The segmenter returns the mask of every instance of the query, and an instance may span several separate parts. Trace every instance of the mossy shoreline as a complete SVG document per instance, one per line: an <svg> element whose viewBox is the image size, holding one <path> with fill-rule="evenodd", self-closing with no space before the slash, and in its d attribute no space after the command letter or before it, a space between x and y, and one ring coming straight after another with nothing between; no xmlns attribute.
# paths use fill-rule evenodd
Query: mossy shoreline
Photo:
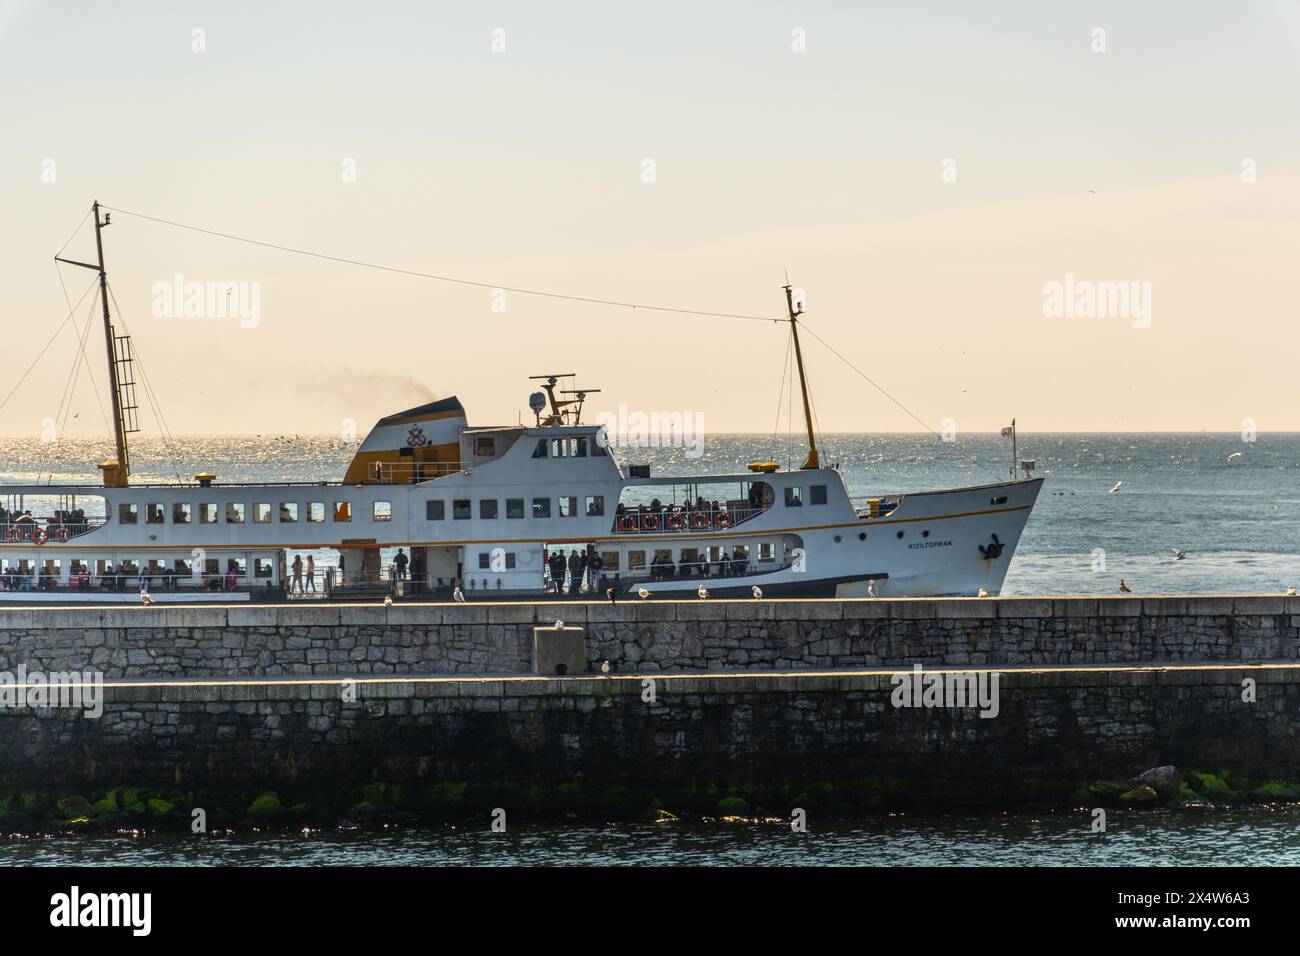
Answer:
<svg viewBox="0 0 1300 956"><path fill-rule="evenodd" d="M882 776L816 783L785 781L690 780L676 787L599 783L579 779L547 783L474 783L450 781L399 785L379 782L354 787L198 790L119 786L88 790L0 790L0 833L103 832L140 828L194 832L201 808L204 831L450 822L488 817L496 807L505 808L511 819L527 821L574 820L599 822L715 818L787 818L796 806L821 819L863 819L893 812L917 813L1031 809L1126 808L1185 808L1209 805L1300 802L1300 780L1258 778L1233 770L1182 772L1177 788L1161 793L1130 778L1084 781L1053 777L907 778Z"/></svg>

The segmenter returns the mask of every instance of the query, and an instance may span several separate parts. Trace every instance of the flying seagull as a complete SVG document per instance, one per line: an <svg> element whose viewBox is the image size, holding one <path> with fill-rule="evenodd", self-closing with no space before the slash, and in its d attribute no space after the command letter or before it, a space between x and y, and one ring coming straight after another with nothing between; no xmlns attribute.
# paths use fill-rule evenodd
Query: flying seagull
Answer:
<svg viewBox="0 0 1300 956"><path fill-rule="evenodd" d="M1227 456L1227 460L1232 460L1241 457L1242 453L1238 451L1230 454Z"/></svg>
<svg viewBox="0 0 1300 956"><path fill-rule="evenodd" d="M1112 494L1119 490L1123 483L1121 479L1121 481L1117 481L1115 485L1109 490L1108 494Z"/></svg>
<svg viewBox="0 0 1300 956"><path fill-rule="evenodd" d="M1181 550L1176 548L1172 548L1175 559L1180 561L1186 559L1186 554Z"/></svg>

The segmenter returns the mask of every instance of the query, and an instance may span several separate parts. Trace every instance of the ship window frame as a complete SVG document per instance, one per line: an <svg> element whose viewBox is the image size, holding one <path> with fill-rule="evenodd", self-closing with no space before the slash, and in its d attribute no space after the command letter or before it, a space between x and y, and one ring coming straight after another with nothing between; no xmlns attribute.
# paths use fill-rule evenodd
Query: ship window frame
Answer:
<svg viewBox="0 0 1300 956"><path fill-rule="evenodd" d="M246 505L242 502L227 502L225 509L225 523L232 524L241 524L246 523ZM239 516L232 519L231 514Z"/></svg>
<svg viewBox="0 0 1300 956"><path fill-rule="evenodd" d="M551 516L551 501L549 497L534 497L532 500L532 517L535 519L549 519Z"/></svg>
<svg viewBox="0 0 1300 956"><path fill-rule="evenodd" d="M563 495L557 497L557 513L560 518L573 518L578 516L578 511L579 497L575 495ZM568 508L567 514L565 508L567 502Z"/></svg>
<svg viewBox="0 0 1300 956"><path fill-rule="evenodd" d="M588 457L587 440L585 437L579 437L572 440L576 443L572 447L573 454L569 457L584 458Z"/></svg>
<svg viewBox="0 0 1300 956"><path fill-rule="evenodd" d="M298 501L280 501L278 510L279 518L279 523L298 523L300 511Z"/></svg>
<svg viewBox="0 0 1300 956"><path fill-rule="evenodd" d="M214 524L219 523L220 519L219 503L215 502L199 502L198 521L199 524Z"/></svg>
<svg viewBox="0 0 1300 956"><path fill-rule="evenodd" d="M145 524L164 524L166 512L163 503L159 502L147 502L145 508Z"/></svg>
<svg viewBox="0 0 1300 956"><path fill-rule="evenodd" d="M782 490L784 491L783 498L785 507L803 507L803 499L801 486L795 485L788 485Z"/></svg>
<svg viewBox="0 0 1300 956"><path fill-rule="evenodd" d="M641 549L636 549L627 551L627 568L628 572L646 570L646 551Z"/></svg>
<svg viewBox="0 0 1300 956"><path fill-rule="evenodd" d="M442 499L430 499L426 501L426 521L442 521L446 519L446 502Z"/></svg>
<svg viewBox="0 0 1300 956"><path fill-rule="evenodd" d="M134 525L139 523L139 508L138 504L131 502L119 502L118 507L118 523L125 525L129 524Z"/></svg>
<svg viewBox="0 0 1300 956"><path fill-rule="evenodd" d="M452 499L452 506L453 520L472 520L473 514L473 503L472 499Z"/></svg>
<svg viewBox="0 0 1300 956"><path fill-rule="evenodd" d="M598 551L602 564L600 569L601 573L605 573L612 572L616 573L620 571L620 553L618 550Z"/></svg>
<svg viewBox="0 0 1300 956"><path fill-rule="evenodd" d="M758 549L759 547L757 560L761 563L773 563L776 559L776 555L774 542L759 542Z"/></svg>
<svg viewBox="0 0 1300 956"><path fill-rule="evenodd" d="M809 504L812 506L826 505L828 502L828 486L825 484L814 484L809 486Z"/></svg>
<svg viewBox="0 0 1300 956"><path fill-rule="evenodd" d="M479 516L480 520L494 520L498 518L499 508L499 500L494 498L492 499L479 499Z"/></svg>
<svg viewBox="0 0 1300 956"><path fill-rule="evenodd" d="M271 559L262 557L255 557L253 560L253 577L255 580L261 578L270 579L274 577L274 566Z"/></svg>
<svg viewBox="0 0 1300 956"><path fill-rule="evenodd" d="M526 499L522 498L506 498L506 516L507 520L513 520L524 519L526 514Z"/></svg>
<svg viewBox="0 0 1300 956"><path fill-rule="evenodd" d="M263 524L272 522L272 508L270 502L254 502L252 506L253 514L253 523Z"/></svg>
<svg viewBox="0 0 1300 956"><path fill-rule="evenodd" d="M475 436L474 453L476 457L496 457L495 436Z"/></svg>
<svg viewBox="0 0 1300 956"><path fill-rule="evenodd" d="M372 503L372 521L379 522L391 522L392 518L392 502L384 500L374 500Z"/></svg>
<svg viewBox="0 0 1300 956"><path fill-rule="evenodd" d="M544 459L548 458L548 439L542 438L538 440L537 445L531 455L532 459Z"/></svg>
<svg viewBox="0 0 1300 956"><path fill-rule="evenodd" d="M351 500L333 502L332 513L334 523L350 523L352 519Z"/></svg>
<svg viewBox="0 0 1300 956"><path fill-rule="evenodd" d="M324 508L325 504L323 501L308 501L306 504L305 515L306 523L325 523L325 512ZM314 515L319 515L319 517L314 517Z"/></svg>
<svg viewBox="0 0 1300 956"><path fill-rule="evenodd" d="M177 558L173 560L173 570L177 576L193 576L193 559Z"/></svg>
<svg viewBox="0 0 1300 956"><path fill-rule="evenodd" d="M189 525L192 523L192 502L173 502L172 507L172 524Z"/></svg>
<svg viewBox="0 0 1300 956"><path fill-rule="evenodd" d="M605 513L604 510L604 495L588 495L586 498L586 505L585 512L587 517L603 517ZM595 510L592 509L595 504Z"/></svg>

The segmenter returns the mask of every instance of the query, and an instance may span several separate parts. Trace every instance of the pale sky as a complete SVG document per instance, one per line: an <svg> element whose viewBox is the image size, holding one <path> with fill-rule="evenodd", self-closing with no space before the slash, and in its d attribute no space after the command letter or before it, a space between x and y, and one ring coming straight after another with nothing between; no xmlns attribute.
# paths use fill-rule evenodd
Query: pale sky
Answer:
<svg viewBox="0 0 1300 956"><path fill-rule="evenodd" d="M3 398L67 313L52 259L96 198L113 207L323 253L488 283L691 309L782 316L784 274L807 292L806 324L935 429L991 432L1015 416L1026 431L1239 430L1247 417L1262 431L1300 429L1296 343L1300 201L1300 2L986 3L500 3L0 2L0 269L7 359L0 380ZM508 424L527 414L528 374L577 371L580 384L605 389L590 408L703 414L707 431L772 431L786 346L784 326L595 306L510 294L495 313L490 290L394 275L233 243L116 214L105 236L109 279L173 432L334 432L349 417L364 431L378 417L435 396L459 395L473 424ZM917 425L810 337L803 345L823 431L917 431ZM36 434L57 412L77 347L69 325L0 414L0 434ZM261 296L255 328L225 317L154 317L155 285L184 281L246 283ZM1140 317L1045 317L1044 286L1067 279L1149 288L1149 323ZM84 373L72 400L76 433L105 431ZM104 387L102 331L97 323L86 342L98 385ZM94 240L84 228L64 255L91 259ZM74 301L93 274L63 267Z"/></svg>

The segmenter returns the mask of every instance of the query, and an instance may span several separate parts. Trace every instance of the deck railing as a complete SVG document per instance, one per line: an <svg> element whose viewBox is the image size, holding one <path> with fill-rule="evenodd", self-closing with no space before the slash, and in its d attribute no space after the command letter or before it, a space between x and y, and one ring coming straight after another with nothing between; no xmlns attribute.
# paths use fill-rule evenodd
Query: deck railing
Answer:
<svg viewBox="0 0 1300 956"><path fill-rule="evenodd" d="M679 508L657 510L628 509L620 514L616 514L612 531L621 534L659 534L666 533L715 532L732 528L763 513L769 509L749 507L720 507L716 509L684 510Z"/></svg>

